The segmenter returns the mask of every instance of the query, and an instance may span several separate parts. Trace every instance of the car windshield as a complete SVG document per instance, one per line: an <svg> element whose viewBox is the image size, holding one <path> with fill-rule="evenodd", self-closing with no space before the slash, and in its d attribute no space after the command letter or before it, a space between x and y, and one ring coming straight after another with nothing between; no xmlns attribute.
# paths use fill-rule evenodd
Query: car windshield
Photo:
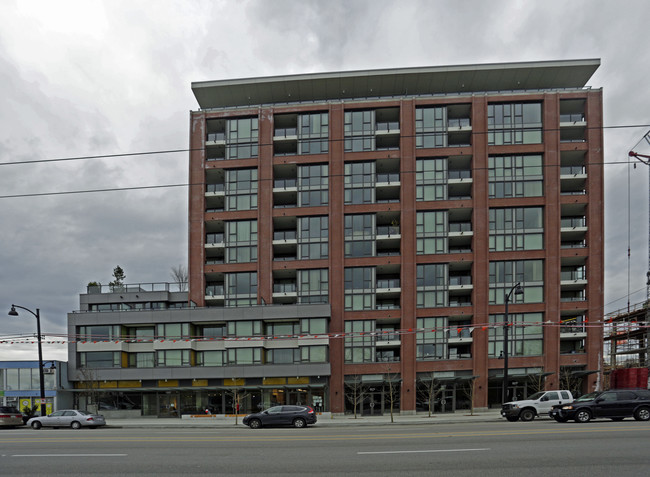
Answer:
<svg viewBox="0 0 650 477"><path fill-rule="evenodd" d="M89 413L79 410L77 411L75 411L82 415L90 415Z"/></svg>
<svg viewBox="0 0 650 477"><path fill-rule="evenodd" d="M530 400L536 400L542 397L545 393L546 392L537 392L527 398Z"/></svg>
<svg viewBox="0 0 650 477"><path fill-rule="evenodd" d="M602 394L599 392L593 392L581 396L574 401L581 402L594 400L599 394Z"/></svg>

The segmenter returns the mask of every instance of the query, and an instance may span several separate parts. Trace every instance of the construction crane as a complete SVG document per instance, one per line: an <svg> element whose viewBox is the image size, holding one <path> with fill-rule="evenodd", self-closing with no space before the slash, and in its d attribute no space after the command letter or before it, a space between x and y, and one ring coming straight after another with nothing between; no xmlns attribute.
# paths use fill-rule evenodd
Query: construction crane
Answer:
<svg viewBox="0 0 650 477"><path fill-rule="evenodd" d="M649 225L648 262L648 270L646 274L647 279L646 284L646 300L650 301L650 220ZM650 155L645 154L641 154L631 150L628 155L635 158L646 165L650 166ZM650 146L650 131L648 131L643 137L633 148L634 149L641 143L644 141ZM649 169L649 185L650 183L650 167ZM649 196L649 208L650 206L650 194Z"/></svg>

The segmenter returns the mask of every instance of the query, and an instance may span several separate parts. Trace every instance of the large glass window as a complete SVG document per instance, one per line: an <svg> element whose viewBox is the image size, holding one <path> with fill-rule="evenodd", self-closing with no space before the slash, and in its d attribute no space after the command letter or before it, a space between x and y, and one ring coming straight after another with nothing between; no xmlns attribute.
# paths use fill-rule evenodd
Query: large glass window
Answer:
<svg viewBox="0 0 650 477"><path fill-rule="evenodd" d="M80 340L99 341L111 341L121 339L120 325L91 325L89 326L82 326L78 327L78 337Z"/></svg>
<svg viewBox="0 0 650 477"><path fill-rule="evenodd" d="M375 256L375 251L376 246L375 237L375 214L359 214L357 215L345 215L344 222L345 246L345 257L366 257Z"/></svg>
<svg viewBox="0 0 650 477"><path fill-rule="evenodd" d="M543 195L543 168L541 155L520 155L516 156L491 156L488 158L489 198L529 197L538 197Z"/></svg>
<svg viewBox="0 0 650 477"><path fill-rule="evenodd" d="M532 250L543 250L543 207L538 207L520 208L489 208L489 251Z"/></svg>
<svg viewBox="0 0 650 477"><path fill-rule="evenodd" d="M221 350L211 350L209 351L203 351L197 352L197 366L212 366L210 367L219 366L224 366L224 357L225 351Z"/></svg>
<svg viewBox="0 0 650 477"><path fill-rule="evenodd" d="M328 190L329 186L328 165L322 164L320 165L309 165L299 166L298 171L298 207L311 207L328 205Z"/></svg>
<svg viewBox="0 0 650 477"><path fill-rule="evenodd" d="M416 234L417 254L435 254L448 253L448 214L445 209L440 211L429 211L417 212L416 223Z"/></svg>
<svg viewBox="0 0 650 477"><path fill-rule="evenodd" d="M345 152L372 151L375 147L375 130L374 126L375 120L375 112L371 110L363 111L345 111L344 117Z"/></svg>
<svg viewBox="0 0 650 477"><path fill-rule="evenodd" d="M418 331L416 338L417 344L417 359L427 360L434 359L447 359L447 317L427 317L417 319L417 329L426 331Z"/></svg>
<svg viewBox="0 0 650 477"><path fill-rule="evenodd" d="M319 154L328 152L329 136L329 122L328 113L316 113L299 115L298 150L298 154Z"/></svg>
<svg viewBox="0 0 650 477"><path fill-rule="evenodd" d="M227 159L232 159L253 158L258 156L258 117L229 119L228 124L226 143L227 147Z"/></svg>
<svg viewBox="0 0 650 477"><path fill-rule="evenodd" d="M256 335L261 335L262 331L262 322L259 320L245 320L243 321L232 321L228 322L228 336L233 337L248 337Z"/></svg>
<svg viewBox="0 0 650 477"><path fill-rule="evenodd" d="M325 345L317 345L315 346L306 346L300 347L300 361L303 363L324 363L328 362L328 347Z"/></svg>
<svg viewBox="0 0 650 477"><path fill-rule="evenodd" d="M190 338L190 323L161 323L156 325L156 334L158 338L163 339L186 339Z"/></svg>
<svg viewBox="0 0 650 477"><path fill-rule="evenodd" d="M445 105L440 107L436 107L416 108L416 148L425 148L448 147L447 132L447 109Z"/></svg>
<svg viewBox="0 0 650 477"><path fill-rule="evenodd" d="M300 259L323 259L328 258L328 216L314 216L312 217L299 217L298 238L298 255Z"/></svg>
<svg viewBox="0 0 650 477"><path fill-rule="evenodd" d="M329 299L329 278L328 269L311 269L309 270L298 270L298 303L328 303Z"/></svg>
<svg viewBox="0 0 650 477"><path fill-rule="evenodd" d="M375 203L375 161L367 162L354 162L345 164L345 175L344 180L345 184L344 199L345 204L354 204Z"/></svg>
<svg viewBox="0 0 650 477"><path fill-rule="evenodd" d="M249 365L262 364L262 348L232 348L227 350L228 360L228 365Z"/></svg>
<svg viewBox="0 0 650 477"><path fill-rule="evenodd" d="M350 268L345 268L344 275L345 301L345 310L357 311L360 310L370 310L374 309L375 295L375 267L352 267Z"/></svg>
<svg viewBox="0 0 650 477"><path fill-rule="evenodd" d="M521 283L524 292L523 295L512 294L509 302L532 303L542 303L544 299L544 264L543 260L520 260L518 261L491 261L489 264L489 304L504 304L506 295L516 283Z"/></svg>
<svg viewBox="0 0 650 477"><path fill-rule="evenodd" d="M252 306L257 304L257 274L254 272L241 272L239 273L230 273L226 274L226 289L225 306L231 307L244 306Z"/></svg>
<svg viewBox="0 0 650 477"><path fill-rule="evenodd" d="M419 264L416 269L416 288L417 308L423 308L444 307L448 306L448 264Z"/></svg>
<svg viewBox="0 0 650 477"><path fill-rule="evenodd" d="M93 368L108 368L121 367L120 358L120 352L104 351L98 351L96 352L85 352L79 353L79 363L80 367Z"/></svg>
<svg viewBox="0 0 650 477"><path fill-rule="evenodd" d="M257 209L257 202L258 176L257 169L234 169L226 171L226 210L230 211L235 210L246 210Z"/></svg>
<svg viewBox="0 0 650 477"><path fill-rule="evenodd" d="M509 356L539 356L543 354L543 313L509 313L508 318L509 325L508 331L509 345L508 343ZM505 316L501 314L489 316L490 325L488 339L488 353L490 357L498 357L502 355L503 351L503 326L505 322Z"/></svg>
<svg viewBox="0 0 650 477"><path fill-rule="evenodd" d="M300 362L300 348L285 348L287 349L278 348L276 349L270 349L266 350L266 354L265 361L266 364L291 364Z"/></svg>
<svg viewBox="0 0 650 477"><path fill-rule="evenodd" d="M190 350L159 350L156 352L157 356L157 367L170 367L189 366L191 365L190 358Z"/></svg>
<svg viewBox="0 0 650 477"><path fill-rule="evenodd" d="M323 334L328 332L328 318L302 318L301 321L301 333L314 335L319 334Z"/></svg>
<svg viewBox="0 0 650 477"><path fill-rule="evenodd" d="M356 320L354 321L345 321L345 363L362 363L375 361L375 342L376 338L374 334L375 328L375 320Z"/></svg>
<svg viewBox="0 0 650 477"><path fill-rule="evenodd" d="M536 144L542 142L542 112L541 103L508 103L502 104L488 104L488 145L494 145L517 144Z"/></svg>
<svg viewBox="0 0 650 477"><path fill-rule="evenodd" d="M129 367L134 368L151 368L155 366L155 354L152 352L141 352L139 353L129 353L128 358Z"/></svg>
<svg viewBox="0 0 650 477"><path fill-rule="evenodd" d="M226 240L225 244L226 248L226 263L257 262L257 220L246 220L244 221L234 221L226 222Z"/></svg>
<svg viewBox="0 0 650 477"><path fill-rule="evenodd" d="M416 200L423 201L446 200L448 197L448 163L447 158L430 158L428 159L420 159L416 160Z"/></svg>

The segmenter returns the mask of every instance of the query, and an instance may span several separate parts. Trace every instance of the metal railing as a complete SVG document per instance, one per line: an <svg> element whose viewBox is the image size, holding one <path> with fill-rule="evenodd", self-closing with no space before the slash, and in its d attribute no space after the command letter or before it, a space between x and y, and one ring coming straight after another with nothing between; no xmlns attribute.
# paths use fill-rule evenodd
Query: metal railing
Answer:
<svg viewBox="0 0 650 477"><path fill-rule="evenodd" d="M162 291L167 292L183 292L187 291L187 282L173 283L157 282L155 283L142 283L130 284L108 285L102 285L100 284L87 286L87 294L113 293L127 293L150 292L158 292Z"/></svg>

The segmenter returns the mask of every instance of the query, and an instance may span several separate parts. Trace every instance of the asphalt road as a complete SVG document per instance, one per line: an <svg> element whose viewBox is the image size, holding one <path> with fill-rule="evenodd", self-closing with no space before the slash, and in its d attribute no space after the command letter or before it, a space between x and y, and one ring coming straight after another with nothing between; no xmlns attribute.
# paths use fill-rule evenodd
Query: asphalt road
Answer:
<svg viewBox="0 0 650 477"><path fill-rule="evenodd" d="M211 429L48 429L37 431L30 429L0 430L0 475L215 475L346 475L401 476L414 475L502 477L511 476L646 476L650 474L650 423L631 421L594 421L586 424L566 423L545 420L526 423L516 422L416 425L390 425L359 427L251 430L247 428Z"/></svg>

